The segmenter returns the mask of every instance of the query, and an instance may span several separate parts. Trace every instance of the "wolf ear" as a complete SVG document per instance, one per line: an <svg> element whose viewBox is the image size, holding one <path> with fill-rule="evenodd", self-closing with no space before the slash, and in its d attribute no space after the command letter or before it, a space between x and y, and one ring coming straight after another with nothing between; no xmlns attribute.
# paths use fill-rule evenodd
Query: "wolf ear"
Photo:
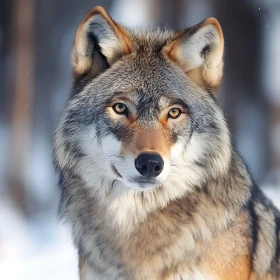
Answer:
<svg viewBox="0 0 280 280"><path fill-rule="evenodd" d="M92 71L93 75L97 75L104 71L123 55L129 53L131 49L131 45L128 32L121 26L115 22L111 18L102 7L98 6L89 11L84 17L77 30L72 50L72 63L74 74L79 76Z"/></svg>
<svg viewBox="0 0 280 280"><path fill-rule="evenodd" d="M164 51L167 56L181 67L191 80L203 88L212 92L217 92L220 84L223 72L223 62L224 40L221 27L218 21L214 18L208 18L200 23L175 35L167 45L165 46Z"/></svg>

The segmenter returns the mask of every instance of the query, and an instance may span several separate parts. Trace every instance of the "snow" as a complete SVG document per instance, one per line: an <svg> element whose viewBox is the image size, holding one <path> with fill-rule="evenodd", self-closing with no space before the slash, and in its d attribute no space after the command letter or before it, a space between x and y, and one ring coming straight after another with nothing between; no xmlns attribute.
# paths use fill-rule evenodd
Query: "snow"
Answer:
<svg viewBox="0 0 280 280"><path fill-rule="evenodd" d="M70 242L70 239L64 237L61 239L59 238L53 242L49 248L38 248L34 252L31 248L29 255L27 251L25 255L17 255L15 250L10 257L0 261L0 279L19 280L23 280L27 279L32 280L38 279L43 280L50 280L48 279L56 280L60 279L77 280L78 276L77 257L74 249Z"/></svg>
<svg viewBox="0 0 280 280"><path fill-rule="evenodd" d="M262 188L262 189L265 194L274 204L279 210L280 208L280 188L279 186L275 186L269 185Z"/></svg>
<svg viewBox="0 0 280 280"><path fill-rule="evenodd" d="M47 226L41 227L41 223L32 221L27 222L23 216L19 214L11 201L5 197L1 197L0 202L0 279L19 280L39 280L56 280L61 279L74 280L78 280L78 263L76 251L73 247L69 228L65 225L63 225L57 221L56 216L57 215L46 217L43 220ZM46 218L48 218L49 223L46 223ZM41 237L45 237L43 241Z"/></svg>

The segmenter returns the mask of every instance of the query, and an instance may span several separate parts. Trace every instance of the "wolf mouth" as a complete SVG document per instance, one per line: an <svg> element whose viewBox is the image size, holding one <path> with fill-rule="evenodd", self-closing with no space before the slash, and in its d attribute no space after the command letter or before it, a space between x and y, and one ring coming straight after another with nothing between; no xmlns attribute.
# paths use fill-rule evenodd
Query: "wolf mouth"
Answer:
<svg viewBox="0 0 280 280"><path fill-rule="evenodd" d="M137 178L132 178L134 179L129 181L129 182L136 183L141 183L139 184L144 183L155 184L156 182L157 181L153 178L151 178L147 177L149 178L135 177Z"/></svg>
<svg viewBox="0 0 280 280"><path fill-rule="evenodd" d="M111 166L111 167L113 171L117 177L122 178L122 176L117 169L112 163Z"/></svg>

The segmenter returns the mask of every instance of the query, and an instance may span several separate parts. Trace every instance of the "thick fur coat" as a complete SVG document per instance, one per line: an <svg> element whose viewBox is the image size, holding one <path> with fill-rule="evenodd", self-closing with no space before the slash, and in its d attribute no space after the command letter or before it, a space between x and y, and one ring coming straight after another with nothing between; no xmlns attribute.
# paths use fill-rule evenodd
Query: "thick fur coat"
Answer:
<svg viewBox="0 0 280 280"><path fill-rule="evenodd" d="M85 16L77 30L72 50L73 78L72 92L54 133L54 162L60 177L61 198L60 215L71 223L74 242L79 252L81 280L103 279L144 280L149 279L203 280L280 279L279 252L279 234L280 214L252 182L247 170L239 156L233 150L229 131L217 99L217 94L222 76L224 41L221 27L216 19L210 18L193 27L180 32L132 30L115 23L101 7L95 7ZM158 159L139 165L139 156L144 155Z"/></svg>

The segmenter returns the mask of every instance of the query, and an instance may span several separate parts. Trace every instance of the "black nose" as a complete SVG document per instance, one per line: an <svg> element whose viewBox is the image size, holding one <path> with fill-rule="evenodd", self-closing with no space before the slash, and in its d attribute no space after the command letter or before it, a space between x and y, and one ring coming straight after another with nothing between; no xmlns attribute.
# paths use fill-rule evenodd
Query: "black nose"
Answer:
<svg viewBox="0 0 280 280"><path fill-rule="evenodd" d="M138 156L135 161L135 166L137 170L142 176L149 177L157 177L162 171L164 166L164 162L161 156L157 154L153 153L143 153Z"/></svg>

